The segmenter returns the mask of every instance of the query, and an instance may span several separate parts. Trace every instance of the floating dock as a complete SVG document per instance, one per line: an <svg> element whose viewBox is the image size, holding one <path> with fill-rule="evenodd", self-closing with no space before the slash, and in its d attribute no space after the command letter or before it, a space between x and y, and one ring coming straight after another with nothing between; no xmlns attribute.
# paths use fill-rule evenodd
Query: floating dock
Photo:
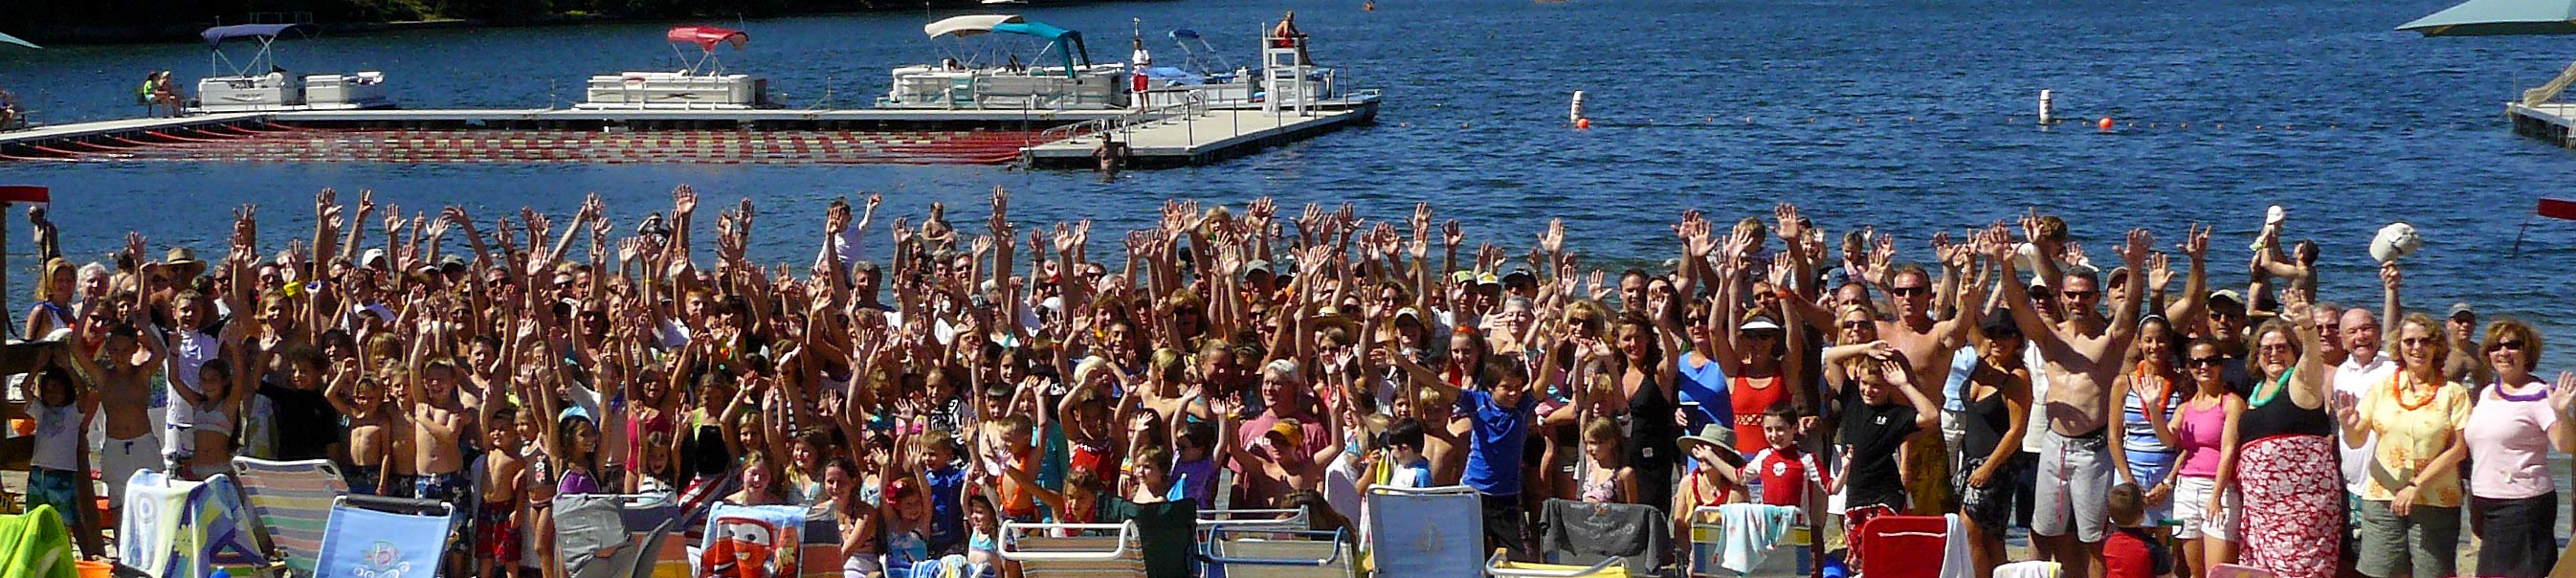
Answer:
<svg viewBox="0 0 2576 578"><path fill-rule="evenodd" d="M2550 142L2562 147L2576 148L2576 139L2571 139L2571 131L2576 131L2576 103L2544 103L2536 105L2527 105L2517 102L2507 104L2507 115L2512 121L2514 130L2517 134Z"/></svg>
<svg viewBox="0 0 2576 578"><path fill-rule="evenodd" d="M1303 111L1193 105L1141 110L734 109L726 110L471 109L281 111L230 113L65 124L0 133L0 162L135 162L158 161L278 162L500 163L519 162L758 164L1001 164L1020 162L1039 167L1092 167L1102 133L1128 144L1130 167L1194 167L1374 120L1378 101L1374 97L1313 104Z"/></svg>

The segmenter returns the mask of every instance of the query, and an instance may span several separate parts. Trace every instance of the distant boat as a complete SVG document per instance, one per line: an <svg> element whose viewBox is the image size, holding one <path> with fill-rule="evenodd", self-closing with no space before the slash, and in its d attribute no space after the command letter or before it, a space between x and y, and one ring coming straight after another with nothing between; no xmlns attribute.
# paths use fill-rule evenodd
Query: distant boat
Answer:
<svg viewBox="0 0 2576 578"><path fill-rule="evenodd" d="M1028 4L1027 0L981 0L981 4L988 5L1019 5Z"/></svg>

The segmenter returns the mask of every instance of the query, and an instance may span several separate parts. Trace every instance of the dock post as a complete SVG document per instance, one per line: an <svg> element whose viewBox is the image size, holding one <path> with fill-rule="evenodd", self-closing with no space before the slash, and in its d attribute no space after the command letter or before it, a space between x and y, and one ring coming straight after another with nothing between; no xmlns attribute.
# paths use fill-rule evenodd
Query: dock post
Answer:
<svg viewBox="0 0 2576 578"><path fill-rule="evenodd" d="M2052 90L2044 89L2039 92L2037 121L2042 125L2054 124L2053 113Z"/></svg>

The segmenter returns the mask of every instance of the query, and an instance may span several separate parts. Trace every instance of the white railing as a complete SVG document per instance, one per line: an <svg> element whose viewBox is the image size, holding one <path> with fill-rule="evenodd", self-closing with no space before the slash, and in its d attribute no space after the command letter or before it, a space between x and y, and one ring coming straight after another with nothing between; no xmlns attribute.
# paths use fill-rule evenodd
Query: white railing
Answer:
<svg viewBox="0 0 2576 578"><path fill-rule="evenodd" d="M1119 116L1096 119L1051 128L1041 132L1036 140L1041 143L1056 142L1089 135L1147 125L1174 118L1188 118L1206 113L1206 103L1196 94L1190 94L1183 101L1140 110Z"/></svg>

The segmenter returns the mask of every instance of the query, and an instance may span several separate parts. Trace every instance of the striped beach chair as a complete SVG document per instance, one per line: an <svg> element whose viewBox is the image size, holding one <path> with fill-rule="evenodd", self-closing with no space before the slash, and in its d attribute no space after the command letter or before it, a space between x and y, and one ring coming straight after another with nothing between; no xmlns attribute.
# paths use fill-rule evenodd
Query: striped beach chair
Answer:
<svg viewBox="0 0 2576 578"><path fill-rule="evenodd" d="M1145 576L1146 566L1137 525L1132 522L1117 524L1025 524L1006 522L1002 529L1003 539L999 553L1005 559L1019 562L1024 578L1131 578ZM1055 537L1058 533L1078 534L1071 537Z"/></svg>
<svg viewBox="0 0 2576 578"><path fill-rule="evenodd" d="M232 465L233 474L248 506L257 520L255 534L260 544L281 558L286 568L296 576L315 576L315 570L334 501L350 493L345 480L332 462L325 460L280 462L236 456Z"/></svg>

